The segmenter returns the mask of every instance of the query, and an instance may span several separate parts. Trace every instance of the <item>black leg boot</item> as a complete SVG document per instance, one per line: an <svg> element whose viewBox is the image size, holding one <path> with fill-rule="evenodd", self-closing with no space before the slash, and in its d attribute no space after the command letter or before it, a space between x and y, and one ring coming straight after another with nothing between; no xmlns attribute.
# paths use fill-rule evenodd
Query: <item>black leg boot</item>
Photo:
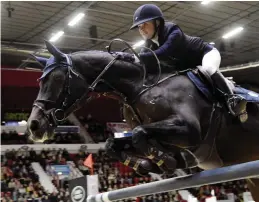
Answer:
<svg viewBox="0 0 259 202"><path fill-rule="evenodd" d="M173 156L174 155L165 151L165 150L156 140L152 139L147 139L146 135L140 134L139 135L135 135L132 142L135 148L136 148L155 164L165 173L172 173L175 171L177 162L176 161Z"/></svg>
<svg viewBox="0 0 259 202"><path fill-rule="evenodd" d="M112 138L110 138L106 140L105 151L108 156L115 159L119 161L125 165L130 167L134 169L139 175L145 176L150 172L159 174L163 174L162 173L158 166L151 161L152 160L140 158L132 155L133 154L128 154L120 148L116 147L115 140Z"/></svg>
<svg viewBox="0 0 259 202"><path fill-rule="evenodd" d="M213 81L219 89L221 91L222 91L225 96L227 106L231 114L235 116L238 116L241 122L245 122L247 119L246 105L246 101L241 98L234 95L233 92L227 83L227 82L221 72L217 71L211 77Z"/></svg>
<svg viewBox="0 0 259 202"><path fill-rule="evenodd" d="M164 152L155 147L150 147L148 152L147 157L148 158L154 163L166 174L170 174L174 173L177 165L177 162L175 158L174 158L172 153Z"/></svg>
<svg viewBox="0 0 259 202"><path fill-rule="evenodd" d="M233 91L231 89L228 85L226 81L224 76L223 76L221 72L218 71L214 73L211 77L213 81L216 85L224 94L229 95L233 95Z"/></svg>
<svg viewBox="0 0 259 202"><path fill-rule="evenodd" d="M150 172L160 174L162 174L161 170L150 160L148 159L144 159L140 158L130 155L129 155L124 152L121 153L121 154L123 161L121 159L121 161L123 164L132 168L140 175L145 176Z"/></svg>

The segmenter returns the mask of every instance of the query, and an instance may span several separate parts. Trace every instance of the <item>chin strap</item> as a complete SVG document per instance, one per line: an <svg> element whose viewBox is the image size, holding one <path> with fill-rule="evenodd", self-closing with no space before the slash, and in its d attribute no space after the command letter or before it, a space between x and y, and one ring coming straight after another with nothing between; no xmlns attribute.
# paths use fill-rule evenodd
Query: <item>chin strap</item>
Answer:
<svg viewBox="0 0 259 202"><path fill-rule="evenodd" d="M154 20L153 22L155 29L155 31L151 38L151 40L155 37L159 29L160 25L157 25L157 20Z"/></svg>

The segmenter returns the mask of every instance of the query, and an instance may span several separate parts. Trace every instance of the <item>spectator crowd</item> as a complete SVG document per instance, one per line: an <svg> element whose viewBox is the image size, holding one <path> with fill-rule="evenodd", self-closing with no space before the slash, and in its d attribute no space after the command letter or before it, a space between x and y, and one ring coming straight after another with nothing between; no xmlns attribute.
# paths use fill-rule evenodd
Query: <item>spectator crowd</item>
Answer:
<svg viewBox="0 0 259 202"><path fill-rule="evenodd" d="M77 169L84 175L90 175L89 169L84 165L84 161L89 154L85 149L80 150L76 153L72 154L68 152L65 148L55 149L44 149L37 153L33 149L23 148L17 150L11 149L1 155L1 202L69 202L69 190L68 179L60 179L58 175L52 176L52 182L58 191L52 193L48 193L41 184L39 180L39 176L34 172L31 162L38 162L48 174L51 165L66 165L68 161L72 161ZM104 192L151 182L157 180L150 176L140 176L131 169L105 155L104 151L100 151L93 155L94 163L94 174L98 174L99 178L99 191ZM237 202L242 201L242 192L249 191L245 180L240 181L204 186L189 190L189 192L201 202L205 202L206 198L211 197L213 191L218 200L222 200L227 199L227 193L233 193ZM96 122L89 115L86 119L80 118L80 121L96 143L100 142L104 142L107 138L113 135L104 125ZM173 202L186 202L176 190L171 192L157 194L124 200L118 202ZM1 137L2 141L2 145L27 144L29 143L27 134L22 135L15 132L2 132ZM68 144L78 144L82 143L78 133L70 133L64 134L56 133L53 140L47 143Z"/></svg>
<svg viewBox="0 0 259 202"><path fill-rule="evenodd" d="M53 178L52 182L56 187L58 191L57 193L48 193L40 183L38 175L34 171L31 165L32 162L39 162L42 167L46 170L50 164L61 164L65 165L67 161L73 161L78 169L85 175L89 174L88 168L83 165L83 162L89 154L86 150L81 150L75 154L71 154L65 149L49 149L43 150L37 154L33 149L20 149L18 150L7 150L1 157L1 200L8 202L15 201L20 202L24 201L47 202L69 202L69 193L68 180L60 180L58 176ZM103 151L100 151L93 155L94 161L94 173L99 175L99 191L104 192L127 187L134 186L139 184L151 182L155 180L150 176L140 176L131 169L105 155ZM236 201L242 201L242 193L248 190L246 182L241 180L239 181L219 184L217 185L203 186L199 188L189 190L191 194L203 202L207 198L212 196L212 192L213 190L218 200L222 200L227 199L227 193L234 193ZM177 191L157 194L125 200L121 200L120 202L124 201L149 202L169 202L173 201L180 202L185 202Z"/></svg>

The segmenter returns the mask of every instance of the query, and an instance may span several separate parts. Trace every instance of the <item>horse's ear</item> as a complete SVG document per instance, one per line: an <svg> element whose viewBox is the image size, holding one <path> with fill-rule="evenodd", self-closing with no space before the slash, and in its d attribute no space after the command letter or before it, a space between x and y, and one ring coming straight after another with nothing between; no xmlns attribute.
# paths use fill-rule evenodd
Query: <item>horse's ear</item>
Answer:
<svg viewBox="0 0 259 202"><path fill-rule="evenodd" d="M61 60L65 57L65 54L61 52L61 51L48 41L46 40L44 40L48 51L53 55L56 59Z"/></svg>
<svg viewBox="0 0 259 202"><path fill-rule="evenodd" d="M30 54L31 58L32 56L34 60L35 59L41 66L43 69L45 67L48 60L47 58L39 57L32 54Z"/></svg>

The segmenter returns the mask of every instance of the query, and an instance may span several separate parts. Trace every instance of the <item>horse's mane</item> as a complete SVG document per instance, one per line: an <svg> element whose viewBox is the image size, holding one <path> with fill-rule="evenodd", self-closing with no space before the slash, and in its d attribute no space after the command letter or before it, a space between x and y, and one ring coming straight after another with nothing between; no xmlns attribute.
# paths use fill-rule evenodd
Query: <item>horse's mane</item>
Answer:
<svg viewBox="0 0 259 202"><path fill-rule="evenodd" d="M80 51L72 53L70 54L73 55L87 55L96 56L99 55L97 56L104 59L102 60L106 60L110 61L111 60L113 56L109 53L107 51L95 50L89 50L85 51ZM142 71L142 65L139 63L134 63L126 61L118 60L115 65L118 66L120 66L122 68L135 68L135 70L140 71ZM162 72L162 74L171 73L175 71L176 71L177 68L175 64L170 64L166 61L162 60L160 60L160 64ZM146 64L147 72L150 74L157 74L158 72L158 66L156 62L156 61L151 60L150 63Z"/></svg>
<svg viewBox="0 0 259 202"><path fill-rule="evenodd" d="M111 56L113 55L105 51L91 50L88 51L80 51L72 53L71 56L81 56L79 55L85 56L89 56L90 61L91 60L96 59L98 58L101 64L101 62L108 64L114 57L115 56ZM132 70L136 72L137 74L142 73L139 71L143 71L140 69L142 68L141 64L137 63L134 63L126 61L121 60L117 60L114 64L114 66L115 66L123 71L124 70Z"/></svg>

